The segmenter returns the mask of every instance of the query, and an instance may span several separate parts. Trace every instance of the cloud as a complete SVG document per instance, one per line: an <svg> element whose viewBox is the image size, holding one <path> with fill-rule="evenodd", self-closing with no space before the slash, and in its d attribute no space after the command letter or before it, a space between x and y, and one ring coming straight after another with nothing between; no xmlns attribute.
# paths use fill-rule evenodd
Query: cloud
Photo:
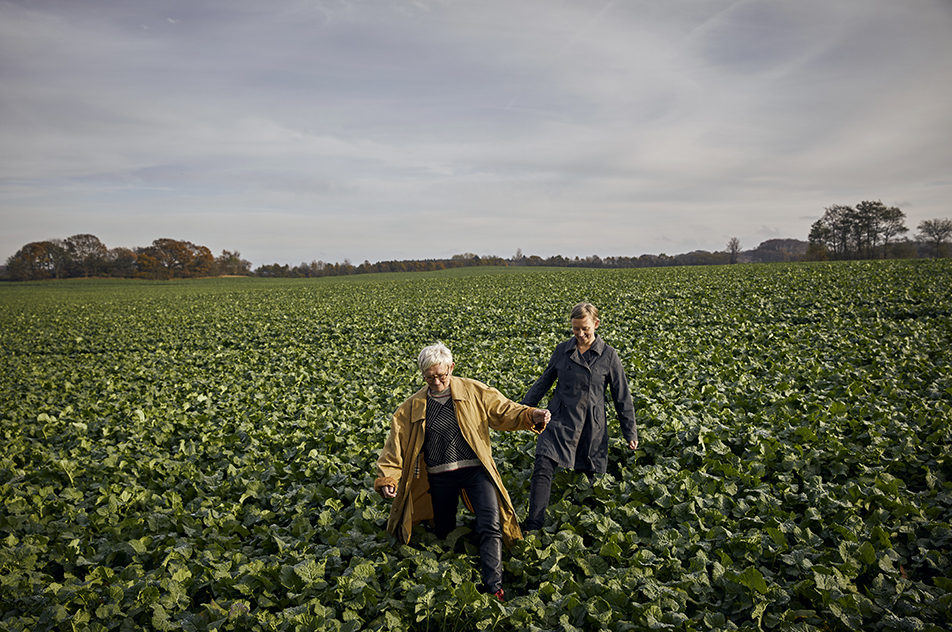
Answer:
<svg viewBox="0 0 952 632"><path fill-rule="evenodd" d="M952 152L937 132L952 123L952 10L946 2L922 0L901 4L885 0L654 2L413 2L292 0L216 3L103 1L92 8L48 0L0 4L0 210L5 227L0 244L7 257L28 241L83 232L98 234L109 245L140 245L163 235L241 252L256 263L436 257L462 252L580 256L723 248L727 234L749 244L764 235L804 238L824 206L867 199L904 200L910 224L946 213Z"/></svg>

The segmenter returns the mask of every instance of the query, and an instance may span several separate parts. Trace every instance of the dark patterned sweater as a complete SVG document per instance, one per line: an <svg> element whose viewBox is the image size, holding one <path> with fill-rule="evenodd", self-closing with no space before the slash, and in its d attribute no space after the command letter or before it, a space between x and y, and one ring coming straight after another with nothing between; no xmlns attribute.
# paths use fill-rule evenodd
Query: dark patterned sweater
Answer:
<svg viewBox="0 0 952 632"><path fill-rule="evenodd" d="M428 474L436 474L481 465L480 461L461 433L456 417L452 398L448 394L441 397L428 396L425 421L424 456Z"/></svg>

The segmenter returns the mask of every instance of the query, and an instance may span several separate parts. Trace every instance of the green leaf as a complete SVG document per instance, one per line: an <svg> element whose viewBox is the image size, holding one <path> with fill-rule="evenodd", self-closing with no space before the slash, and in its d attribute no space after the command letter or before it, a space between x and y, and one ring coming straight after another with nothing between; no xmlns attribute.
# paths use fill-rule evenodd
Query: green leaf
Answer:
<svg viewBox="0 0 952 632"><path fill-rule="evenodd" d="M316 583L323 580L325 576L325 570L326 560L322 560L318 563L312 559L308 559L293 567L294 574L302 580L306 585Z"/></svg>
<svg viewBox="0 0 952 632"><path fill-rule="evenodd" d="M739 582L753 591L755 591L761 594L766 594L768 591L768 586L761 572L756 567L747 567L738 577Z"/></svg>
<svg viewBox="0 0 952 632"><path fill-rule="evenodd" d="M618 544L613 541L606 541L599 550L599 555L603 557L609 557L618 560L623 560L623 550Z"/></svg>
<svg viewBox="0 0 952 632"><path fill-rule="evenodd" d="M875 549L870 542L867 541L862 544L857 551L860 561L867 566L874 564L876 562L877 558Z"/></svg>

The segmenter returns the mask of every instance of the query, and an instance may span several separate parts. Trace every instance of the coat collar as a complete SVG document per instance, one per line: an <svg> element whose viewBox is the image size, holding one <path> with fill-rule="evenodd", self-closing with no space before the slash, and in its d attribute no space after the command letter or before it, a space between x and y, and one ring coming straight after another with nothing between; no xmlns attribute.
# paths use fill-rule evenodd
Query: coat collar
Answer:
<svg viewBox="0 0 952 632"><path fill-rule="evenodd" d="M454 375L450 383L452 400L457 401L464 401L472 398L473 388L473 381L469 379L460 377ZM412 401L411 406L411 422L415 423L422 422L425 418L425 413L428 391L428 387L424 386L411 397Z"/></svg>
<svg viewBox="0 0 952 632"><path fill-rule="evenodd" d="M603 353L605 346L603 339L596 333L596 337L590 348L593 351L599 356ZM568 343L565 349L566 354L573 355L577 350L577 339L573 336L568 341Z"/></svg>

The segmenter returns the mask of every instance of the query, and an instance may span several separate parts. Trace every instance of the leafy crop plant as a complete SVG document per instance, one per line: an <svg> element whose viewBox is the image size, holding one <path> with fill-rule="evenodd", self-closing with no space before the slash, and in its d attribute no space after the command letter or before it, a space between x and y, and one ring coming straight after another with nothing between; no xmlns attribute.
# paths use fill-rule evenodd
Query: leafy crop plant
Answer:
<svg viewBox="0 0 952 632"><path fill-rule="evenodd" d="M306 280L226 279L159 283L95 280L0 285L0 630L276 630L780 631L935 631L952 629L952 292L952 262L922 260L616 270L502 269ZM599 333L619 351L632 385L642 438L637 453L612 443L609 472L594 482L561 470L554 485L549 524L504 553L506 603L479 594L478 547L467 519L443 542L419 526L408 546L391 541L384 528L390 506L373 492L374 464L396 406L422 385L413 360L422 346L441 339L455 352L458 374L478 378L518 400L543 368L554 345L568 336L567 311L581 299L595 303L603 316ZM526 510L535 439L527 433L496 433L494 455L518 511Z"/></svg>

